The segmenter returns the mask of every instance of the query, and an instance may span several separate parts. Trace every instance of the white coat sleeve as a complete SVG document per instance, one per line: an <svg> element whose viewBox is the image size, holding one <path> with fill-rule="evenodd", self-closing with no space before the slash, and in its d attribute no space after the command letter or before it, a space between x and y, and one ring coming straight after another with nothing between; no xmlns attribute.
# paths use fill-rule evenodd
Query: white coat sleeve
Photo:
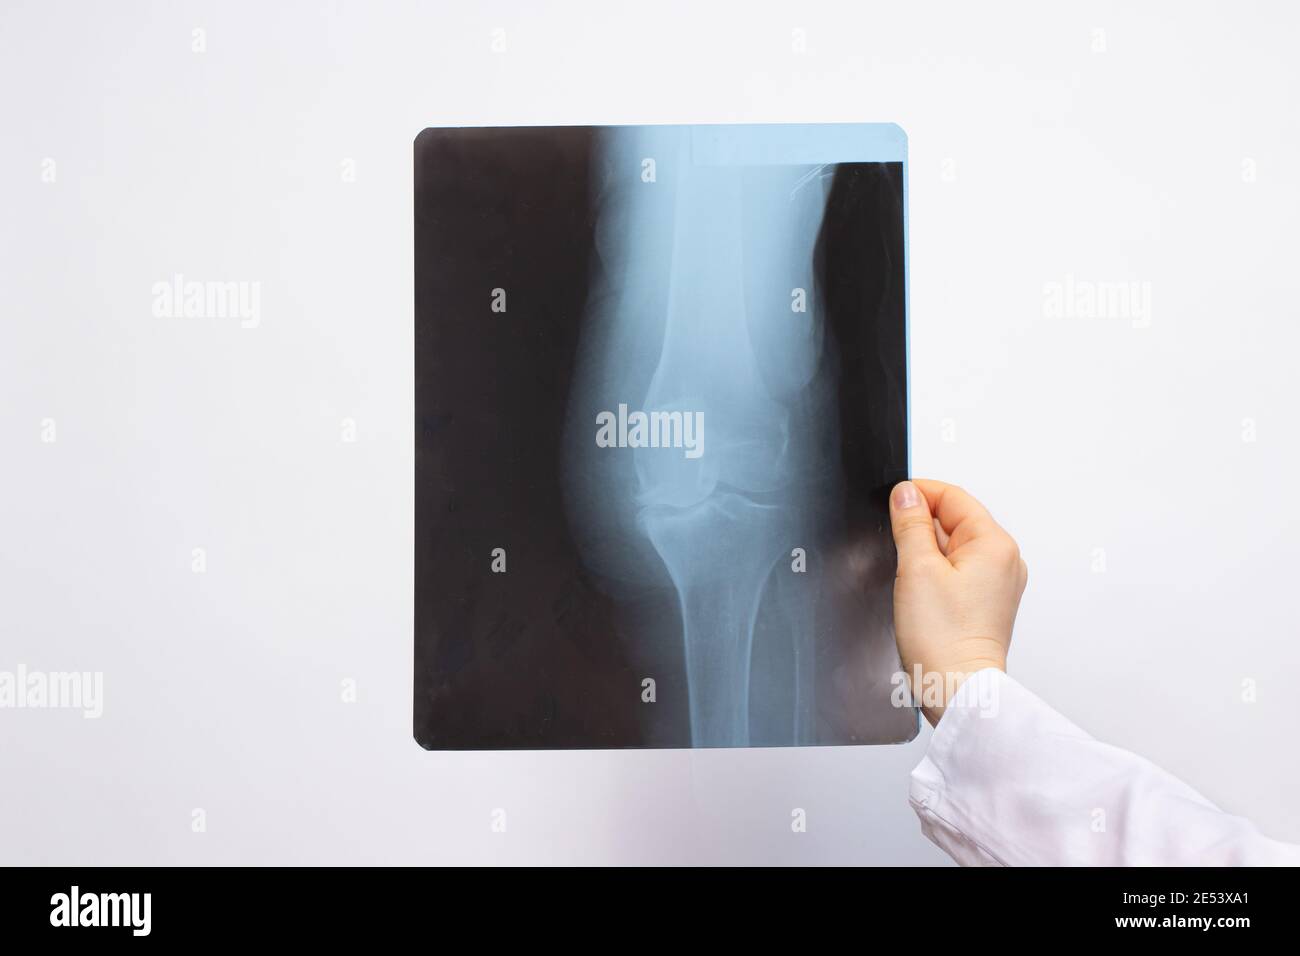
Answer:
<svg viewBox="0 0 1300 956"><path fill-rule="evenodd" d="M962 683L932 736L925 757L911 774L910 799L925 835L961 865L1058 866L1300 865L1300 847L1266 838L1248 820L1225 813L1186 784L1137 755L1097 741L1001 671L988 668Z"/></svg>

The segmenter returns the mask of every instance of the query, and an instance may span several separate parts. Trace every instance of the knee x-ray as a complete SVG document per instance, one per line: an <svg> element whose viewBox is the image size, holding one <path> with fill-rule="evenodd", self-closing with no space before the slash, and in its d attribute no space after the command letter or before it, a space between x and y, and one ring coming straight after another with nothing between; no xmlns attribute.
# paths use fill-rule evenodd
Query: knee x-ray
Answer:
<svg viewBox="0 0 1300 956"><path fill-rule="evenodd" d="M414 733L428 749L770 746L901 742L915 735L918 720L901 683L891 615L896 558L888 522L888 490L908 472L904 134L892 125L429 128L415 143L415 493Z"/></svg>

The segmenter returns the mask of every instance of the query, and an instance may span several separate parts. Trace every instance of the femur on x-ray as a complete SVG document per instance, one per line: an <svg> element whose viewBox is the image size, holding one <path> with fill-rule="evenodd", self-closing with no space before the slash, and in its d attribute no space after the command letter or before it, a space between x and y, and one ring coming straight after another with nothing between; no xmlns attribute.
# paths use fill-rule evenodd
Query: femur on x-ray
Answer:
<svg viewBox="0 0 1300 956"><path fill-rule="evenodd" d="M896 127L651 127L428 130L416 144L416 544L415 733L425 748L761 746L901 741L916 733L916 712L901 703L890 604L895 558L887 524L887 490L907 474L903 147Z"/></svg>

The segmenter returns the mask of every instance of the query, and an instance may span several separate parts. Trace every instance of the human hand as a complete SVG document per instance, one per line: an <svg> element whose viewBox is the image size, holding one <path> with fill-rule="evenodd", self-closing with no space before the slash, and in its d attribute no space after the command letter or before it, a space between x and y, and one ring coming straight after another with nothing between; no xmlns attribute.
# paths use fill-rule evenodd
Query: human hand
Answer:
<svg viewBox="0 0 1300 956"><path fill-rule="evenodd" d="M902 482L893 489L890 499L891 524L898 552L898 569L894 589L895 633L902 661L913 686L913 696L932 725L937 724L956 689L967 676L990 666L1003 671L1019 601L1026 587L1028 571L1017 544L980 503L960 488L937 481L920 479ZM935 692L925 693L917 684L918 677Z"/></svg>

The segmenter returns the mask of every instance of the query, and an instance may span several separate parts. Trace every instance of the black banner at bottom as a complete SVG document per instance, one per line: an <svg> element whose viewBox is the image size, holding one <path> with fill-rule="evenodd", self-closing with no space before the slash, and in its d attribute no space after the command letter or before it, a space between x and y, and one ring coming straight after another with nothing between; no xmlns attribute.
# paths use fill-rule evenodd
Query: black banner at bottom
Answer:
<svg viewBox="0 0 1300 956"><path fill-rule="evenodd" d="M67 936L84 943L151 939L211 943L277 940L330 943L369 942L398 933L449 935L448 941L485 929L493 941L513 929L577 939L599 930L606 942L610 921L625 922L630 939L682 925L684 931L725 930L733 942L786 925L800 932L850 931L874 940L892 931L918 944L928 933L996 934L999 939L1036 938L1043 928L1070 940L1095 936L1185 939L1192 935L1229 943L1257 930L1278 932L1292 923L1294 873L1283 870L1171 869L1110 870L956 870L811 869L794 873L775 869L615 871L593 874L576 869L536 871L409 869L13 868L3 871L0 911L6 941Z"/></svg>

